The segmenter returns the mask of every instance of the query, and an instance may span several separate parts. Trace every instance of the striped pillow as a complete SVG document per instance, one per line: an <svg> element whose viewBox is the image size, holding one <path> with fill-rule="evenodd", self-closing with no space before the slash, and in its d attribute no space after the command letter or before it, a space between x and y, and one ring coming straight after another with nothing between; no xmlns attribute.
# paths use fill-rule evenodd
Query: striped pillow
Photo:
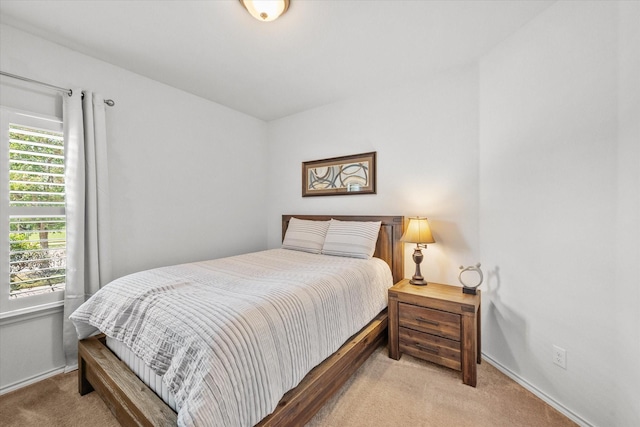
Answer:
<svg viewBox="0 0 640 427"><path fill-rule="evenodd" d="M331 219L322 250L322 254L349 257L367 259L371 258L374 252L381 224L381 221L374 222L342 221Z"/></svg>
<svg viewBox="0 0 640 427"><path fill-rule="evenodd" d="M327 231L329 227L329 221L321 221L303 220L293 217L289 221L282 248L307 252L318 254L321 252Z"/></svg>

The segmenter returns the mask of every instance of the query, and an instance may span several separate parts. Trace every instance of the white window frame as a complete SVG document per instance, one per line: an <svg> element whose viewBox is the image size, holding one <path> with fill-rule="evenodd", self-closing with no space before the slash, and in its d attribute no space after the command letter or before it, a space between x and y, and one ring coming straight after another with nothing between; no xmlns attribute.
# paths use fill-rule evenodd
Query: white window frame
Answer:
<svg viewBox="0 0 640 427"><path fill-rule="evenodd" d="M9 123L58 132L63 132L63 123L61 118L32 113L0 106L0 168L1 172L0 177L0 300L0 318L8 317L25 313L62 305L64 298L64 291L44 293L20 298L10 298L10 274L9 219L11 212L9 208L9 181L8 177L9 163ZM53 214L58 215L61 208L55 208L48 212L48 208L40 208L36 214L45 216Z"/></svg>

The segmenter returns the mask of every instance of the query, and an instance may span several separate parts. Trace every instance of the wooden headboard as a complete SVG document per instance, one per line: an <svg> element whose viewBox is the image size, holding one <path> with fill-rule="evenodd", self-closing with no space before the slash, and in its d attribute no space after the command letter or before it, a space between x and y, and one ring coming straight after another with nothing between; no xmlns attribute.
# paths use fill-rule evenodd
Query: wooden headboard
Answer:
<svg viewBox="0 0 640 427"><path fill-rule="evenodd" d="M394 283L396 283L404 278L404 245L400 240L405 228L404 216L355 216L333 215L282 215L282 237L283 241L291 217L308 220L329 220L333 218L337 220L346 221L381 221L381 228L376 245L374 256L384 260L390 267L392 272Z"/></svg>

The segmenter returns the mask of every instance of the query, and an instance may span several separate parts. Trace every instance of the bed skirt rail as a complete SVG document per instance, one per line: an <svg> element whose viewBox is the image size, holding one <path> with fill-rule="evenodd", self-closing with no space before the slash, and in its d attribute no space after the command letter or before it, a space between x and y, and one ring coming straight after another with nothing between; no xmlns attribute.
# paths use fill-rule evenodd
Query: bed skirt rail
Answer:
<svg viewBox="0 0 640 427"><path fill-rule="evenodd" d="M122 426L145 426L154 427L177 425L177 414L152 391L107 347L104 335L99 335L79 341L78 350L78 385L80 394L84 395L95 389ZM378 347L386 342L387 336L388 315L386 308L360 331L352 337L336 352L311 371L298 386L285 394L272 414L264 418L257 426L263 427L301 426L308 422L331 396L335 393Z"/></svg>
<svg viewBox="0 0 640 427"><path fill-rule="evenodd" d="M122 426L147 426L152 427L177 426L177 414L152 391L120 360L110 351L106 344L104 334L79 341L78 350L78 381L79 391L82 396L95 389Z"/></svg>

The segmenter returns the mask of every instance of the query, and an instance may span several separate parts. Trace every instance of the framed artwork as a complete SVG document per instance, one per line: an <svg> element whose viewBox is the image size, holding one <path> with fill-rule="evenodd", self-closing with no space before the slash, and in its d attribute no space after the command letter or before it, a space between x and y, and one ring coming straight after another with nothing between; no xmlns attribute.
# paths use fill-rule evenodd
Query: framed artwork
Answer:
<svg viewBox="0 0 640 427"><path fill-rule="evenodd" d="M302 197L337 195L376 194L376 152L370 152L361 154L302 162Z"/></svg>

